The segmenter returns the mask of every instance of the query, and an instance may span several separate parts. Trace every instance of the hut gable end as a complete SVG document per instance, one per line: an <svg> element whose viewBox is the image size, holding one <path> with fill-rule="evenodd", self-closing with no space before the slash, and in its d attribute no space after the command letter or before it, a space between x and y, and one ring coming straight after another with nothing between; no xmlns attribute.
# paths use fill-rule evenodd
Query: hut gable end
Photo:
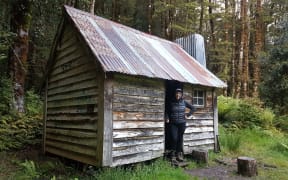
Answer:
<svg viewBox="0 0 288 180"><path fill-rule="evenodd" d="M54 48L53 57L53 63L50 68L50 73L47 80L46 117L45 140L45 151L65 157L91 164L96 164L100 162L102 157L97 156L99 136L97 133L97 124L99 120L98 116L99 100L99 79L96 72L100 72L99 71L90 56L88 56L84 48L79 45L79 40L74 27L69 24L65 24L60 30L62 34Z"/></svg>

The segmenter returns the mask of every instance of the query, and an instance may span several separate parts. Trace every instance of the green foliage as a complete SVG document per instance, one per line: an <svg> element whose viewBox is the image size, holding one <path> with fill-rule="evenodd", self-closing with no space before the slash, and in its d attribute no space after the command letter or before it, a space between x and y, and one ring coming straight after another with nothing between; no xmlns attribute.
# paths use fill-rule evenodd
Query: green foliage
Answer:
<svg viewBox="0 0 288 180"><path fill-rule="evenodd" d="M252 99L241 100L239 99L234 99L229 97L219 96L218 99L218 107L219 121L224 125L222 126L228 127L233 129L246 128L252 128L257 127L266 128L266 129L272 126L272 123L274 119L274 115L272 111L269 109L262 108L260 102Z"/></svg>
<svg viewBox="0 0 288 180"><path fill-rule="evenodd" d="M12 100L12 89L11 85L12 83L10 79L4 77L0 77L0 109L0 118L1 120L1 116L6 115L4 114L9 114L10 107Z"/></svg>
<svg viewBox="0 0 288 180"><path fill-rule="evenodd" d="M21 168L22 166L23 171L18 175L17 179L36 179L40 177L40 173L39 173L35 164L34 161L30 161L26 160L24 161L26 162L20 163Z"/></svg>
<svg viewBox="0 0 288 180"><path fill-rule="evenodd" d="M146 165L142 163L137 165L136 167L130 168L126 168L126 169L122 167L110 168L102 170L100 173L95 173L94 177L97 179L102 180L124 180L128 179L141 180L151 179L164 180L169 179L173 180L182 179L190 179L190 176L184 173L183 171L184 170L179 168L175 169L172 167L170 165L167 161L162 160L158 160L149 165Z"/></svg>
<svg viewBox="0 0 288 180"><path fill-rule="evenodd" d="M3 62L8 60L7 59L8 50L12 43L15 36L15 34L6 30L1 30L0 28L0 65L4 65L4 64L6 65L7 64ZM3 70L2 68L1 70Z"/></svg>
<svg viewBox="0 0 288 180"><path fill-rule="evenodd" d="M235 131L231 131L231 129L224 128L223 126L219 126L220 142L221 148L221 152L211 156L209 155L209 159L213 161L215 159L234 159L239 156L243 156L252 157L257 160L258 168L258 173L257 179L276 179L274 180L283 179L288 179L287 168L288 170L288 140L287 135L280 132L275 129L266 130L256 129L242 129ZM230 147L225 144L228 135L230 135L232 134L240 139L240 145L237 151L229 149ZM268 166L275 166L278 168L263 168L264 164Z"/></svg>
<svg viewBox="0 0 288 180"><path fill-rule="evenodd" d="M39 96L40 95L37 95L32 89L31 91L27 91L25 95L25 110L26 115L30 116L41 115L42 113L43 108L43 104Z"/></svg>
<svg viewBox="0 0 288 180"><path fill-rule="evenodd" d="M288 115L282 115L284 116L280 116L274 119L276 119L274 122L274 126L279 129L287 133L288 133Z"/></svg>
<svg viewBox="0 0 288 180"><path fill-rule="evenodd" d="M220 145L224 147L227 150L231 152L236 152L238 151L241 144L242 138L238 133L237 131L232 132L224 129L224 128L221 127L220 130Z"/></svg>
<svg viewBox="0 0 288 180"><path fill-rule="evenodd" d="M272 149L273 150L283 154L284 156L288 157L288 144L285 144L281 142L279 142L273 146Z"/></svg>
<svg viewBox="0 0 288 180"><path fill-rule="evenodd" d="M41 128L42 126L42 114L41 116L42 108L42 103L38 95L37 95L32 91L27 91L25 99L26 114L21 115L13 111L12 111L10 107L12 103L12 90L11 86L12 82L8 79L2 76L0 79L0 130L1 137L0 135L0 151L12 149L19 148L26 144L34 144L40 142L35 138L39 138L42 132Z"/></svg>
<svg viewBox="0 0 288 180"><path fill-rule="evenodd" d="M25 145L30 144L35 144L40 142L40 139L42 131L41 129L42 127L42 119L41 117L33 116L35 117L22 116L22 117L15 114L16 115L6 115L1 117L0 124L0 151L2 151L12 149L17 149L21 148Z"/></svg>
<svg viewBox="0 0 288 180"><path fill-rule="evenodd" d="M262 62L263 75L262 73L263 81L260 87L260 93L261 97L266 104L271 107L275 109L281 115L288 114L288 70L287 72L288 66L288 20L286 16L282 22L278 24L277 28L278 32L281 32L280 35L275 38L275 42L269 51L269 55L268 58L264 59Z"/></svg>

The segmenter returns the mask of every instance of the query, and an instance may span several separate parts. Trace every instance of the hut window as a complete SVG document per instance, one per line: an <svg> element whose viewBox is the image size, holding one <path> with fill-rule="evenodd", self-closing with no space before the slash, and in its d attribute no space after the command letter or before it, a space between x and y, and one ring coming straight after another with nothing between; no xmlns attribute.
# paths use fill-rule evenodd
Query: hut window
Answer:
<svg viewBox="0 0 288 180"><path fill-rule="evenodd" d="M205 100L204 96L205 92L202 90L194 90L193 95L193 105L200 106L204 106Z"/></svg>

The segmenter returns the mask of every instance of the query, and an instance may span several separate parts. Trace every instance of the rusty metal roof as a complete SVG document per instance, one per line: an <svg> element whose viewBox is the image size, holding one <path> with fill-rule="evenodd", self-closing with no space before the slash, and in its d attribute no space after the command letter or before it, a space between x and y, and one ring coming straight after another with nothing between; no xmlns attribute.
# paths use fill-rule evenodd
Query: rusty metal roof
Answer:
<svg viewBox="0 0 288 180"><path fill-rule="evenodd" d="M132 75L146 76L152 78L158 78L170 80L176 80L182 82L212 87L217 87L222 88L228 86L199 63L187 53L177 44L139 31L97 16L75 9L71 7L65 6L65 10L70 17L90 48L102 66L105 72L115 72Z"/></svg>

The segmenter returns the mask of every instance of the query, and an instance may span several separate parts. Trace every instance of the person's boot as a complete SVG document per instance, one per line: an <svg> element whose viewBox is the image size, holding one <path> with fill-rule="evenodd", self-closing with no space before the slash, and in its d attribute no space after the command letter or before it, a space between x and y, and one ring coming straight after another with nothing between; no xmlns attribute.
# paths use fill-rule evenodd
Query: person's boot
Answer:
<svg viewBox="0 0 288 180"><path fill-rule="evenodd" d="M175 165L176 165L180 162L178 162L176 157L175 152L171 152L171 163Z"/></svg>
<svg viewBox="0 0 288 180"><path fill-rule="evenodd" d="M186 160L184 160L182 152L177 152L176 160L180 162L184 162Z"/></svg>

